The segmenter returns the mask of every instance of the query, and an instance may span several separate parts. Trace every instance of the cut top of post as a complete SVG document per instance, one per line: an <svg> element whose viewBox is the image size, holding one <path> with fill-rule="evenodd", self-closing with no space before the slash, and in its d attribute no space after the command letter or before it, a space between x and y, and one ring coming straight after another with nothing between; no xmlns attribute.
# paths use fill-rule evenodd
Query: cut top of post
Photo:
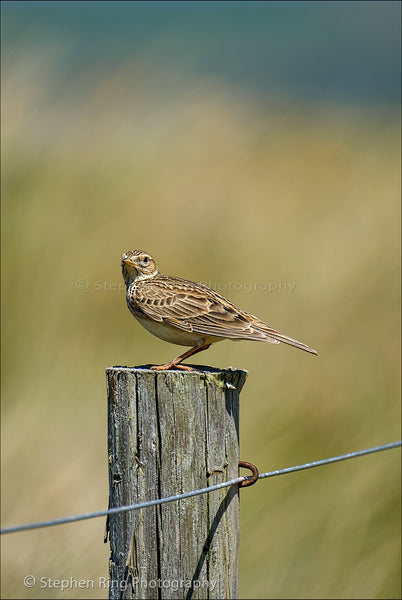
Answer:
<svg viewBox="0 0 402 600"><path fill-rule="evenodd" d="M169 373L170 378L172 376L177 377L179 381L182 378L200 378L205 381L214 381L216 385L229 389L236 389L239 394L248 375L248 371L234 368L230 366L225 369L220 369L203 365L188 365L195 368L195 371L186 371L173 369L164 371L158 371L150 369L151 365L139 365L134 367L122 366L115 366L107 368L105 371L111 375L115 372L122 372L126 371L135 374L144 374L145 371L150 374L161 375Z"/></svg>

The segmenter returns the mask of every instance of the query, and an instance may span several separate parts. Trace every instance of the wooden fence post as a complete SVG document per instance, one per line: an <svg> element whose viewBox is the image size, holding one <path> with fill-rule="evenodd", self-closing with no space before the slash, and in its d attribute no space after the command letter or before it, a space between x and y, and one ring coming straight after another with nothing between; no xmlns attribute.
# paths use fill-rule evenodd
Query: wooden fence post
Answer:
<svg viewBox="0 0 402 600"><path fill-rule="evenodd" d="M195 490L238 477L239 445L239 394L247 375L246 371L230 369L221 370L197 366L198 371L153 371L146 367L115 367L107 369L108 409L108 442L110 507L127 505ZM169 503L111 515L109 525L111 551L109 599L156 599L237 598L238 579L239 502L237 485L205 494Z"/></svg>

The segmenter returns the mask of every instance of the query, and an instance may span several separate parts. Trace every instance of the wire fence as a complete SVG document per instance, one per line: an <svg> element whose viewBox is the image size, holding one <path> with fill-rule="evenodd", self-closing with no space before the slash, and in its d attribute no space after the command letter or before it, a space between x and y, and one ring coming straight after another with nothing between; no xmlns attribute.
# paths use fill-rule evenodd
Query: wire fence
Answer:
<svg viewBox="0 0 402 600"><path fill-rule="evenodd" d="M0 535L32 530L42 528L71 523L133 510L137 510L162 504L192 497L198 495L212 492L216 490L238 484L251 479L253 476L243 476L208 487L172 496L152 500L136 504L111 508L104 510L61 518L57 519L7 527L0 530ZM259 474L258 479L262 479L291 473L351 459L402 446L402 440L394 442L325 459L323 459L299 465Z"/></svg>

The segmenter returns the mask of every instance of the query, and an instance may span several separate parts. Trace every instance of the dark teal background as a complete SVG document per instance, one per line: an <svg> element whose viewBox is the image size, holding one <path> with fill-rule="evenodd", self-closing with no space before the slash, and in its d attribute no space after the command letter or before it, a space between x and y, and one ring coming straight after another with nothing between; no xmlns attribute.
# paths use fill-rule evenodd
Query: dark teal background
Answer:
<svg viewBox="0 0 402 600"><path fill-rule="evenodd" d="M89 72L101 63L105 74L127 61L141 48L157 59L161 68L196 75L208 75L267 96L281 90L291 97L319 102L333 101L366 105L397 104L400 100L400 2L174 2L170 1L128 2L6 2L2 3L3 28L2 37L6 54L21 45L44 45L64 42L69 51L59 66L60 79L75 76L78 70Z"/></svg>

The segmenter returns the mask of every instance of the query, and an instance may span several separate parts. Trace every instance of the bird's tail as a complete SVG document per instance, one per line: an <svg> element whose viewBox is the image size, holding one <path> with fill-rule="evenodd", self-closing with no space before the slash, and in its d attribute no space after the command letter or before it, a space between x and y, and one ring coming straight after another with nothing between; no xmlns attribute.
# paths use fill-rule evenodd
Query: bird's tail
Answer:
<svg viewBox="0 0 402 600"><path fill-rule="evenodd" d="M253 324L253 328L258 330L261 333L265 334L266 337L263 341L274 343L284 343L302 350L315 355L318 355L318 352L314 349L301 342L287 336L271 328L264 324L266 327L260 327Z"/></svg>

